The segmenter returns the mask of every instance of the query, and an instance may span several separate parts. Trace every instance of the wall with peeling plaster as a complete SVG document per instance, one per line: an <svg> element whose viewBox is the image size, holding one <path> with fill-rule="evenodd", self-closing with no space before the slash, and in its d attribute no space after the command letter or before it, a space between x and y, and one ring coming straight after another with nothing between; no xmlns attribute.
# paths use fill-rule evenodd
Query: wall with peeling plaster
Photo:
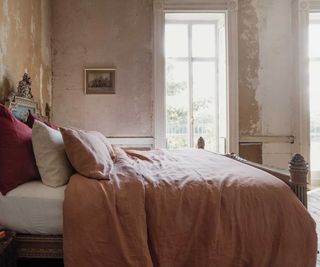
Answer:
<svg viewBox="0 0 320 267"><path fill-rule="evenodd" d="M24 73L27 72L31 75L32 81L32 92L36 101L40 104L41 111L44 115L46 102L51 106L52 99L51 96L52 91L51 86L51 11L50 0L0 0L0 102L4 102L10 91L15 90Z"/></svg>
<svg viewBox="0 0 320 267"><path fill-rule="evenodd" d="M110 136L152 136L152 111L153 107L152 98L152 23L153 17L152 0L110 0L106 1L102 0L89 1L85 0L55 0L53 6L53 121L59 125L70 125L82 128L96 130ZM84 78L83 71L85 67L116 67L116 95L84 95Z"/></svg>
<svg viewBox="0 0 320 267"><path fill-rule="evenodd" d="M293 74L294 70L293 62L294 54L292 42L293 42L291 14L292 0L239 0L239 71L240 113L240 135L288 135L292 134L292 118L291 114L292 108L292 95L294 84Z"/></svg>
<svg viewBox="0 0 320 267"><path fill-rule="evenodd" d="M294 116L292 116L293 110L294 86L294 57L293 36L292 13L292 0L239 0L239 99L239 120L240 136L286 136L293 135L293 124ZM290 157L292 150L291 144L274 144L263 144L263 159L264 163L286 168L287 163Z"/></svg>
<svg viewBox="0 0 320 267"><path fill-rule="evenodd" d="M261 108L256 99L256 94L259 84L259 73L260 65L259 50L260 52L258 21L257 13L256 9L257 5L257 0L240 0L238 8L238 39L239 37L238 45L239 53L238 55L239 65L239 126L241 135L251 135L261 133L261 124L260 120L261 114Z"/></svg>

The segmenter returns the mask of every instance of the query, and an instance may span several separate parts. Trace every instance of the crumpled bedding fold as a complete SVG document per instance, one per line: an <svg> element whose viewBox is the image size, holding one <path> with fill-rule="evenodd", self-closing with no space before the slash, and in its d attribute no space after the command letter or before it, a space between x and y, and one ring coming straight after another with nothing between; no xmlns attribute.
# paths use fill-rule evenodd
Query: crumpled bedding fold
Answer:
<svg viewBox="0 0 320 267"><path fill-rule="evenodd" d="M189 150L173 151L158 150L147 152L143 152L142 156L131 152L127 154L119 152L110 175L110 180L100 180L88 179L78 174L72 176L65 192L64 211L64 263L66 267L90 266L137 267L309 267L315 267L317 241L315 229L315 223L307 211L285 183L266 173L223 156L201 150Z"/></svg>

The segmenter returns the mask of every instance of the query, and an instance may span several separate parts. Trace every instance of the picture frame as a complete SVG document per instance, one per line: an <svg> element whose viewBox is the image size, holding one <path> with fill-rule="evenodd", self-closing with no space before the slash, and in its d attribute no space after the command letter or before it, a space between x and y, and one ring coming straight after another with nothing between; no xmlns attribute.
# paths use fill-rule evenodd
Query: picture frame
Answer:
<svg viewBox="0 0 320 267"><path fill-rule="evenodd" d="M84 71L84 93L88 95L93 94L115 94L116 76L116 69L114 68L85 68Z"/></svg>

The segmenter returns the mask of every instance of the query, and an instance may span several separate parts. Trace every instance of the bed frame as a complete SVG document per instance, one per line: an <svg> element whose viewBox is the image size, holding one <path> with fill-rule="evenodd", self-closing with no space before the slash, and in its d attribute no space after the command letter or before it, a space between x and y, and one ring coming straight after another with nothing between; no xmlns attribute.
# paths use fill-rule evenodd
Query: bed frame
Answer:
<svg viewBox="0 0 320 267"><path fill-rule="evenodd" d="M233 153L227 154L225 156L243 163L265 171L275 176L286 183L296 195L307 209L307 181L308 165L300 154L295 154L289 163L289 172L255 163L246 160L239 157L236 154ZM34 258L57 259L63 258L63 236L41 235L37 235L17 234L16 238L17 244L17 253L18 258ZM25 120L29 112L41 116L37 102L34 101L31 91L31 79L28 74L24 74L22 81L20 81L16 92L9 95L6 104L16 117L21 120ZM204 138L200 137L196 146L200 149L204 149L205 145ZM50 110L46 108L45 117L42 116L43 119L50 120Z"/></svg>
<svg viewBox="0 0 320 267"><path fill-rule="evenodd" d="M289 163L289 172L255 163L246 160L239 157L236 154L232 153L230 154L226 154L225 156L232 159L262 170L267 172L275 176L286 183L296 195L306 208L307 206L307 181L308 165L300 154L295 154ZM18 258L34 258L59 259L63 258L63 236L57 236L31 235L17 234L17 248Z"/></svg>

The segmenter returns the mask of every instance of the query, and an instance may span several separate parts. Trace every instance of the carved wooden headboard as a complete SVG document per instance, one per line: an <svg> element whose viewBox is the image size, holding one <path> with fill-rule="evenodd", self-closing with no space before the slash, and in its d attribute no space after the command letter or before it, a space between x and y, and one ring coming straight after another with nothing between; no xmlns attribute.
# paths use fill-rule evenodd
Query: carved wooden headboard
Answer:
<svg viewBox="0 0 320 267"><path fill-rule="evenodd" d="M28 117L29 111L33 114L37 116L37 117L40 116L38 106L36 102L31 99L16 96L12 99L9 99L6 101L6 105L8 108L13 113L16 118L22 121L26 121Z"/></svg>
<svg viewBox="0 0 320 267"><path fill-rule="evenodd" d="M26 73L23 75L23 79L19 82L16 92L11 92L7 99L5 104L9 110L11 110L15 117L20 120L22 121L26 121L27 120L29 111L33 114L44 119L40 112L38 104L35 100L34 102L33 96L31 92L31 80L30 76Z"/></svg>

